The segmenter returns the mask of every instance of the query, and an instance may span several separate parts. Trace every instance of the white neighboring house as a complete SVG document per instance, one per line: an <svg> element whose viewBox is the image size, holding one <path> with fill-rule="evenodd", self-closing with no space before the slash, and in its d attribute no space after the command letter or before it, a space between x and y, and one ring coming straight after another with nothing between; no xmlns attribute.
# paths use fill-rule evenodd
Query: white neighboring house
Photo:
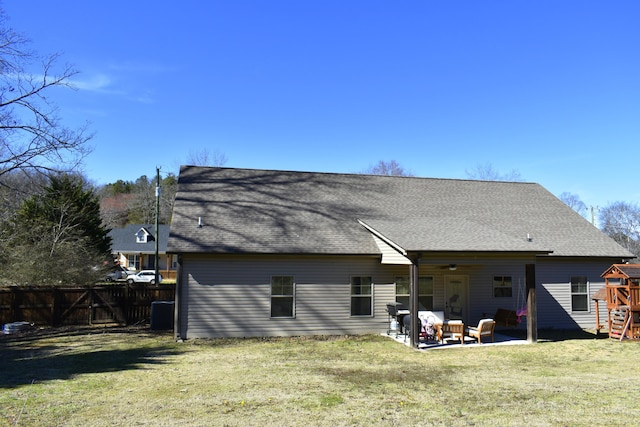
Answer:
<svg viewBox="0 0 640 427"><path fill-rule="evenodd" d="M158 234L155 230L155 225L147 224L131 224L121 228L113 229L108 233L112 240L111 246L114 259L119 265L133 271L146 270L155 270L155 243L158 238L158 268L164 278L175 278L177 263L177 256L167 255L166 250L169 232L169 225L160 224L158 228Z"/></svg>
<svg viewBox="0 0 640 427"><path fill-rule="evenodd" d="M595 323L595 308L591 296L605 284L600 275L611 265L635 257L538 184L529 183L420 178L183 166L180 173L167 251L178 256L176 338L378 333L388 329L387 303L399 301L420 309L443 311L446 317L461 319L470 326L500 309L519 310L530 304L531 310L518 327L529 327L529 333L538 328L591 328Z"/></svg>

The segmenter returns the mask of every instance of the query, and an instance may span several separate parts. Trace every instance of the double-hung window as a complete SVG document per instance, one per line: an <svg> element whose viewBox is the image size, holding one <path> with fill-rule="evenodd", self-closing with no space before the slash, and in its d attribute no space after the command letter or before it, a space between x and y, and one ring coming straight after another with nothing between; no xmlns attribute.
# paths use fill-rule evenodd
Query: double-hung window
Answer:
<svg viewBox="0 0 640 427"><path fill-rule="evenodd" d="M419 309L424 310L433 310L433 284L434 280L432 276L422 276L418 278L418 295ZM396 301L408 307L410 306L410 285L409 276L396 276Z"/></svg>
<svg viewBox="0 0 640 427"><path fill-rule="evenodd" d="M372 278L369 276L355 276L351 278L351 316L371 316L373 311L372 309L373 303L373 287Z"/></svg>
<svg viewBox="0 0 640 427"><path fill-rule="evenodd" d="M140 269L140 256L137 254L129 254L127 258L128 258L128 265L129 269L133 269L138 270Z"/></svg>
<svg viewBox="0 0 640 427"><path fill-rule="evenodd" d="M571 276L571 310L580 312L580 311L584 312L589 311L588 286L588 281L586 276Z"/></svg>
<svg viewBox="0 0 640 427"><path fill-rule="evenodd" d="M513 295L513 282L511 276L493 276L493 292L495 298L511 298Z"/></svg>
<svg viewBox="0 0 640 427"><path fill-rule="evenodd" d="M295 293L295 284L293 276L272 276L271 281L271 318L294 317Z"/></svg>

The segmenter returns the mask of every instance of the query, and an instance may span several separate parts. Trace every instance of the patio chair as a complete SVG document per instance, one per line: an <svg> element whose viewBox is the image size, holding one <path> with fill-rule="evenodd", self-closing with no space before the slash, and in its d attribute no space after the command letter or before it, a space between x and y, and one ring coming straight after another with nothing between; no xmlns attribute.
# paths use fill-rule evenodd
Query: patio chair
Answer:
<svg viewBox="0 0 640 427"><path fill-rule="evenodd" d="M492 342L494 341L494 331L496 322L492 319L481 319L479 322L477 327L471 327L467 328L467 334L471 337L476 339L480 345L482 343L482 337L490 337Z"/></svg>
<svg viewBox="0 0 640 427"><path fill-rule="evenodd" d="M461 344L464 344L464 337L465 333L464 324L462 320L448 320L443 323L442 327L442 331L440 341L444 344L444 340L448 340L450 339L455 340L459 340Z"/></svg>

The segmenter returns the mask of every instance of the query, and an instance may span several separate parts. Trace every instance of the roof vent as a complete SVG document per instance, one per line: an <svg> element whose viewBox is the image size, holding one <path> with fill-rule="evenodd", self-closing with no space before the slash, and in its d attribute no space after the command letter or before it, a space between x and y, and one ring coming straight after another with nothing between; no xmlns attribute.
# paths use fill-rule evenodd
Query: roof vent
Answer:
<svg viewBox="0 0 640 427"><path fill-rule="evenodd" d="M202 217L198 217L198 226L200 229L203 225L202 221Z"/></svg>
<svg viewBox="0 0 640 427"><path fill-rule="evenodd" d="M527 241L532 242L533 240L533 238L529 235L531 234L527 233Z"/></svg>

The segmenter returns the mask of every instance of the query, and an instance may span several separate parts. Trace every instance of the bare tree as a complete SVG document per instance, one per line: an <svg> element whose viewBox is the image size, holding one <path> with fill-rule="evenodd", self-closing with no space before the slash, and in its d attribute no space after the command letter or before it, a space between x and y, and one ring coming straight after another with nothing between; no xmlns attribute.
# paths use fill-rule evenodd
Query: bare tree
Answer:
<svg viewBox="0 0 640 427"><path fill-rule="evenodd" d="M128 205L128 222L130 223L149 224L154 222L155 218L155 183L153 178L148 178L145 174L136 180L134 184L134 189L132 193L134 196L130 201Z"/></svg>
<svg viewBox="0 0 640 427"><path fill-rule="evenodd" d="M17 170L0 176L0 223L7 221L15 214L24 200L31 196L42 192L48 182L47 177L41 174L34 174L27 170Z"/></svg>
<svg viewBox="0 0 640 427"><path fill-rule="evenodd" d="M615 202L600 210L599 223L601 226L601 230L637 256L640 255L640 208L635 204L620 202Z"/></svg>
<svg viewBox="0 0 640 427"><path fill-rule="evenodd" d="M106 226L113 228L118 228L128 224L150 224L155 222L155 207L156 203L155 194L156 178L143 175L134 182L118 180L117 182L102 187L99 191L102 218ZM177 185L177 177L172 173L168 173L161 181L159 223L164 224L170 224Z"/></svg>
<svg viewBox="0 0 640 427"><path fill-rule="evenodd" d="M504 174L495 169L492 164L488 163L484 164L477 164L474 169L467 169L466 172L468 179L473 179L491 181L498 181L519 182L524 181L518 171L514 169L509 172Z"/></svg>
<svg viewBox="0 0 640 427"><path fill-rule="evenodd" d="M212 154L207 148L199 150L195 150L190 151L187 160L187 164L195 166L224 166L227 162L227 156L215 149Z"/></svg>
<svg viewBox="0 0 640 427"><path fill-rule="evenodd" d="M399 164L394 160L386 162L381 160L376 164L369 167L362 172L368 174L376 175L397 176L414 176L414 174L406 170Z"/></svg>
<svg viewBox="0 0 640 427"><path fill-rule="evenodd" d="M70 79L77 74L76 70L69 66L58 67L59 55L55 54L41 58L27 48L29 40L7 26L5 13L0 9L0 176L16 170L57 171L72 171L88 153L86 143L91 136L87 135L86 126L76 130L72 130L62 125L57 113L57 108L47 96L54 87L71 87ZM39 68L37 74L30 71L35 67Z"/></svg>
<svg viewBox="0 0 640 427"><path fill-rule="evenodd" d="M587 212L587 207L585 203L576 195L568 192L563 192L559 197L560 200L564 202L564 203L575 211L582 216L586 218Z"/></svg>

